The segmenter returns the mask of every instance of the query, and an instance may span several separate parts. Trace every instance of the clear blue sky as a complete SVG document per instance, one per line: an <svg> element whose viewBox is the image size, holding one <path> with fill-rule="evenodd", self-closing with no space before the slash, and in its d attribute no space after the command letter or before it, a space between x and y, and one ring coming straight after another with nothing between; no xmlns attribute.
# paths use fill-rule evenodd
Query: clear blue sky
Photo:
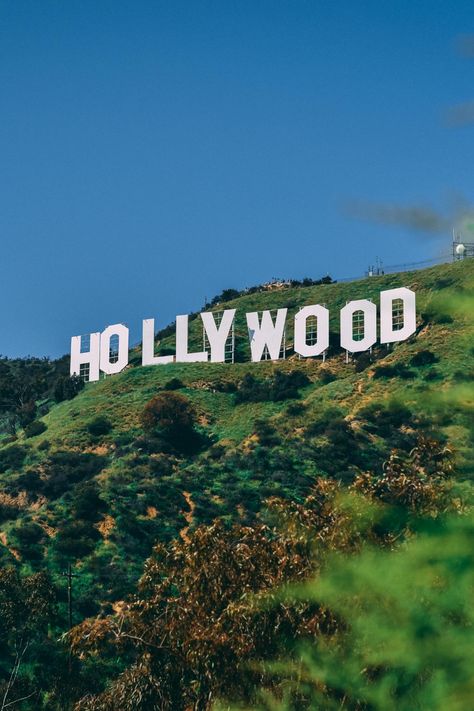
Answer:
<svg viewBox="0 0 474 711"><path fill-rule="evenodd" d="M456 51L456 37L474 31L473 1L403 0L384 1L290 0L186 0L0 0L0 182L1 296L0 353L8 355L59 355L68 351L70 336L101 329L112 322L127 322L137 340L142 317L156 317L158 327L199 306L226 286L239 288L277 277L361 275L378 254L389 264L430 258L449 246L450 234L443 239L425 238L407 229L354 220L341 209L347 201L445 206L454 194L472 197L474 127L448 128L442 117L451 106L474 98L474 63Z"/></svg>

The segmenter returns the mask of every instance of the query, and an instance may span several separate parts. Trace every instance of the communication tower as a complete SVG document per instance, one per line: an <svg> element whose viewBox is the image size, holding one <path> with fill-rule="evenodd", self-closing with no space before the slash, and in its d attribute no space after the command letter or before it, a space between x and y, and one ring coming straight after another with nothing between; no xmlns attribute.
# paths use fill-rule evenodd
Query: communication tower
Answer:
<svg viewBox="0 0 474 711"><path fill-rule="evenodd" d="M375 265L369 265L368 269L366 272L366 276L370 277L384 275L385 271L384 273L383 261L377 256Z"/></svg>
<svg viewBox="0 0 474 711"><path fill-rule="evenodd" d="M474 216L470 216L464 218L457 227L453 229L453 240L452 249L453 261L457 261L469 257L474 257Z"/></svg>

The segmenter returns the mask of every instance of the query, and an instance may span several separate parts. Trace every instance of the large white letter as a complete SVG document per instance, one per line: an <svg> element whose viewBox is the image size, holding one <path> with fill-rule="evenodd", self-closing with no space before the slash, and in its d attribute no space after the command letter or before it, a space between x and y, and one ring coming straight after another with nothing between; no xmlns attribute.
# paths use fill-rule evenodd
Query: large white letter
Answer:
<svg viewBox="0 0 474 711"><path fill-rule="evenodd" d="M380 337L381 343L390 343L405 340L416 331L416 296L414 291L404 287L383 291L380 293ZM400 299L400 309L397 308L398 324L394 322L394 317L393 302ZM393 327L403 324L398 330Z"/></svg>
<svg viewBox="0 0 474 711"><path fill-rule="evenodd" d="M80 375L80 368L81 364L89 364L89 381L99 381L100 343L100 332L89 334L90 342L89 351L81 352L81 336L75 336L71 338L71 348L70 371L70 375Z"/></svg>
<svg viewBox="0 0 474 711"><path fill-rule="evenodd" d="M375 344L377 335L377 310L375 304L365 299L350 302L341 310L340 317L341 343L341 347L352 353L359 352L367 350ZM353 334L353 314L358 311L363 312L363 336L362 340L355 340Z"/></svg>
<svg viewBox="0 0 474 711"><path fill-rule="evenodd" d="M128 363L129 349L129 330L124 324L116 324L106 328L102 333L100 339L100 369L105 373L110 375L118 373L125 368ZM110 344L112 336L117 336L118 342L117 354L111 362Z"/></svg>
<svg viewBox="0 0 474 711"><path fill-rule="evenodd" d="M155 336L154 325L154 319L143 319L142 340L142 366L172 363L174 359L173 355L157 356L154 355L154 340Z"/></svg>
<svg viewBox="0 0 474 711"><path fill-rule="evenodd" d="M188 353L188 315L180 315L176 317L176 362L203 362L208 361L208 355L207 351Z"/></svg>
<svg viewBox="0 0 474 711"><path fill-rule="evenodd" d="M261 360L265 347L267 347L271 360L278 360L279 358L282 340L287 312L287 308L278 309L275 325L273 322L270 311L263 311L260 325L258 312L246 313L246 319L249 332L252 361L257 362Z"/></svg>
<svg viewBox="0 0 474 711"><path fill-rule="evenodd" d="M235 315L236 309L224 310L219 327L216 324L213 313L201 313L201 317L211 349L211 362L225 362L225 346Z"/></svg>
<svg viewBox="0 0 474 711"><path fill-rule="evenodd" d="M294 349L296 353L305 357L317 356L329 348L329 313L328 309L320 305L309 305L304 307L295 315L294 334ZM317 341L312 345L307 344L307 319L314 316L317 320Z"/></svg>

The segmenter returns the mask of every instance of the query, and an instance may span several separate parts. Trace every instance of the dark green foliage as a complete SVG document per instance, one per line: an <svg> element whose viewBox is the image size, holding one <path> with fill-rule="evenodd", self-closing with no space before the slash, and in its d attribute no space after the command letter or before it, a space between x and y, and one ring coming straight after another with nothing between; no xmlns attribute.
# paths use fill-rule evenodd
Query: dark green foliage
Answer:
<svg viewBox="0 0 474 711"><path fill-rule="evenodd" d="M403 425L408 425L412 423L412 417L410 409L401 403L394 400L388 404L380 402L375 402L360 409L357 414L360 418L366 419L371 426L370 431L387 434L391 427L399 427Z"/></svg>
<svg viewBox="0 0 474 711"><path fill-rule="evenodd" d="M400 378L404 380L412 379L416 377L416 374L411 370L402 362L398 363L377 366L374 371L374 378Z"/></svg>
<svg viewBox="0 0 474 711"><path fill-rule="evenodd" d="M48 629L55 619L56 609L56 597L54 585L48 575L44 572L22 577L17 570L10 567L0 569L0 696L3 700L3 708L20 708L16 700L23 699L21 709L42 709L42 693L53 687L52 678L56 673L52 664L52 654L48 655L48 650L54 646L48 636ZM45 661L42 652L48 657L48 675L45 667L39 667L40 660ZM64 655L62 661L63 666L66 660Z"/></svg>
<svg viewBox="0 0 474 711"><path fill-rule="evenodd" d="M171 347L163 346L159 346L157 350L157 354L161 356L171 355L174 356L175 354L175 349Z"/></svg>
<svg viewBox="0 0 474 711"><path fill-rule="evenodd" d="M435 368L431 368L431 369L427 371L424 375L425 380L430 381L436 380L441 378L442 376L440 372Z"/></svg>
<svg viewBox="0 0 474 711"><path fill-rule="evenodd" d="M271 385L269 381L259 381L250 373L246 373L239 384L235 396L235 401L237 405L246 402L258 402L270 400Z"/></svg>
<svg viewBox="0 0 474 711"><path fill-rule="evenodd" d="M14 359L0 358L0 413L3 417L2 422L3 430L14 433L18 426L24 427L34 420L37 414L37 403L53 396L57 381L66 376L68 368L67 358L63 358L55 361L35 358ZM43 403L41 415L45 414L44 410L48 407Z"/></svg>
<svg viewBox="0 0 474 711"><path fill-rule="evenodd" d="M148 463L151 471L153 475L163 476L167 476L171 474L174 466L176 462L175 458L163 453L161 453L151 458L150 458Z"/></svg>
<svg viewBox="0 0 474 711"><path fill-rule="evenodd" d="M74 489L71 503L75 518L95 522L100 518L101 514L106 508L105 502L100 496L100 490L96 481L88 481L78 484Z"/></svg>
<svg viewBox="0 0 474 711"><path fill-rule="evenodd" d="M90 521L86 521L78 520L65 522L60 528L54 540L54 548L59 557L63 560L74 560L82 558L86 556L94 550L96 541L100 538L100 534Z"/></svg>
<svg viewBox="0 0 474 711"><path fill-rule="evenodd" d="M62 375L55 382L53 395L56 402L60 402L73 399L84 387L84 383L83 379L76 375L70 376Z"/></svg>
<svg viewBox="0 0 474 711"><path fill-rule="evenodd" d="M305 404L301 402L292 402L287 406L286 410L286 414L290 417L297 417L304 414L307 408Z"/></svg>
<svg viewBox="0 0 474 711"><path fill-rule="evenodd" d="M406 428L414 428L415 421L409 408L394 399L388 403L380 402L374 402L360 409L356 416L366 421L365 429L369 432L377 435L386 439L393 445L400 446L405 439L410 447L413 437L406 434L401 436L400 429L403 425Z"/></svg>
<svg viewBox="0 0 474 711"><path fill-rule="evenodd" d="M332 371L325 367L321 367L318 373L318 378L320 382L324 385L328 384L336 380L336 376Z"/></svg>
<svg viewBox="0 0 474 711"><path fill-rule="evenodd" d="M99 473L106 463L106 459L101 456L89 453L81 453L66 451L61 451L51 454L45 463L44 468L46 478L43 484L43 491L49 498L56 498L60 496L77 483L92 478Z"/></svg>
<svg viewBox="0 0 474 711"><path fill-rule="evenodd" d="M99 415L90 422L88 423L87 428L88 432L94 437L100 437L109 433L112 429L112 424L108 418L102 415Z"/></svg>
<svg viewBox="0 0 474 711"><path fill-rule="evenodd" d="M320 413L317 419L307 423L307 434L311 436L316 435L322 435L331 424L333 421L340 420L342 416L342 412L339 408L333 407L329 407Z"/></svg>
<svg viewBox="0 0 474 711"><path fill-rule="evenodd" d="M290 280L291 287L297 286L301 286L305 287L336 283L331 277L330 275L327 275L317 280L311 279L313 278L306 277L301 280L293 280L295 279Z"/></svg>
<svg viewBox="0 0 474 711"><path fill-rule="evenodd" d="M419 350L410 360L410 365L414 367L418 367L427 365L431 365L438 362L439 358L430 350Z"/></svg>
<svg viewBox="0 0 474 711"><path fill-rule="evenodd" d="M282 401L288 399L295 399L300 396L299 389L309 384L310 382L306 374L299 370L295 370L288 373L280 371L277 371L273 377L263 381L258 380L250 373L246 374L239 384L235 396L235 401L237 405L245 402Z"/></svg>
<svg viewBox="0 0 474 711"><path fill-rule="evenodd" d="M212 299L209 303L205 304L205 309L219 304L220 303L224 303L235 299L239 297L243 292L230 288L226 288L221 293L212 298Z"/></svg>
<svg viewBox="0 0 474 711"><path fill-rule="evenodd" d="M36 436L45 432L47 428L46 424L41 421L37 420L28 424L25 428L25 436L28 438Z"/></svg>
<svg viewBox="0 0 474 711"><path fill-rule="evenodd" d="M370 366L373 362L373 358L371 352L365 352L358 354L354 357L355 371L358 373L362 372Z"/></svg>
<svg viewBox="0 0 474 711"><path fill-rule="evenodd" d="M38 543L45 538L45 534L41 526L34 522L26 520L13 529L13 534L19 543L24 547Z"/></svg>
<svg viewBox="0 0 474 711"><path fill-rule="evenodd" d="M421 314L423 325L442 325L449 324L453 323L453 317L441 309L436 308L433 304Z"/></svg>
<svg viewBox="0 0 474 711"><path fill-rule="evenodd" d="M321 445L318 449L317 458L318 466L325 472L332 476L345 481L351 481L356 472L356 468L363 465L363 460L361 457L360 438L354 431L348 422L341 418L332 420L325 429L324 434L327 439L327 444Z"/></svg>
<svg viewBox="0 0 474 711"><path fill-rule="evenodd" d="M277 446L280 442L280 438L276 429L269 421L260 419L261 420L256 420L254 427L254 431L258 438L261 445L268 447Z"/></svg>
<svg viewBox="0 0 474 711"><path fill-rule="evenodd" d="M33 565L42 561L43 555L42 546L45 540L46 536L42 527L33 521L27 519L21 522L11 530L11 534L16 549L24 559L28 560Z"/></svg>
<svg viewBox="0 0 474 711"><path fill-rule="evenodd" d="M470 383L474 382L474 368L468 367L463 370L458 370L454 372L452 377L455 382L466 383Z"/></svg>
<svg viewBox="0 0 474 711"><path fill-rule="evenodd" d="M164 390L170 391L185 388L184 384L180 379L175 377L165 383L164 388Z"/></svg>
<svg viewBox="0 0 474 711"><path fill-rule="evenodd" d="M272 384L271 399L274 401L280 401L299 397L299 389L308 385L310 381L306 374L298 370L287 373L276 371Z"/></svg>
<svg viewBox="0 0 474 711"><path fill-rule="evenodd" d="M19 405L16 412L18 418L18 422L21 427L25 428L32 423L36 415L36 405L35 401L31 399L24 402Z"/></svg>
<svg viewBox="0 0 474 711"><path fill-rule="evenodd" d="M40 475L36 470L27 470L26 472L17 477L14 481L11 489L14 493L18 493L19 490L25 490L29 494L36 494L42 491L43 485Z"/></svg>
<svg viewBox="0 0 474 711"><path fill-rule="evenodd" d="M0 501L0 523L2 523L9 520L16 519L20 511L20 509L15 500L8 500L6 501Z"/></svg>
<svg viewBox="0 0 474 711"><path fill-rule="evenodd" d="M236 392L237 386L234 381L230 380L218 380L214 382L214 388L217 392L232 393Z"/></svg>
<svg viewBox="0 0 474 711"><path fill-rule="evenodd" d="M119 453L122 453L128 450L129 446L131 445L134 440L134 436L132 432L126 431L124 432L120 432L114 435L113 441L119 449Z"/></svg>
<svg viewBox="0 0 474 711"><path fill-rule="evenodd" d="M27 454L27 447L14 444L10 446L0 450L0 473L4 472L10 469L18 469L23 463Z"/></svg>

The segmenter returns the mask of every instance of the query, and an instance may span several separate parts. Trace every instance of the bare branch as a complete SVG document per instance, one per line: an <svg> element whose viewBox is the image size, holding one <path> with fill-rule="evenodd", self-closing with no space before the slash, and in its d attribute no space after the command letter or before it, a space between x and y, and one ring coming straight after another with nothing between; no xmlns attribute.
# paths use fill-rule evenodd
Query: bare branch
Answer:
<svg viewBox="0 0 474 711"><path fill-rule="evenodd" d="M12 701L8 702L6 705L2 706L2 710L3 709L9 708L8 707L21 702L27 699L32 697L36 692L34 691L29 694L28 695Z"/></svg>

